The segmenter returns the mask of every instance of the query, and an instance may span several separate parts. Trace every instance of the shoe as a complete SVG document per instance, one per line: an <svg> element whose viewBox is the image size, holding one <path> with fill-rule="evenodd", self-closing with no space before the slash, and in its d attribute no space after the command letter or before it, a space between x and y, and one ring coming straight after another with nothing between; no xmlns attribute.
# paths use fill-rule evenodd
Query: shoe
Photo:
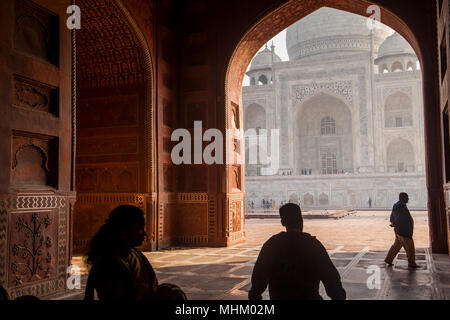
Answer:
<svg viewBox="0 0 450 320"><path fill-rule="evenodd" d="M393 266L393 263L390 263L386 261L383 261L389 266Z"/></svg>
<svg viewBox="0 0 450 320"><path fill-rule="evenodd" d="M417 269L422 267L419 265L408 265L408 268L413 269Z"/></svg>

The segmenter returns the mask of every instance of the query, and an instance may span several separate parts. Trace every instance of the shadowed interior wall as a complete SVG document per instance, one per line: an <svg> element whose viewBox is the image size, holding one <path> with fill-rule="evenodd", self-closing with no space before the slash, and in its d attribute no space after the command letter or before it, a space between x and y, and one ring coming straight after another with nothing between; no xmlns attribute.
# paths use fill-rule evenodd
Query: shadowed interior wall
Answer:
<svg viewBox="0 0 450 320"><path fill-rule="evenodd" d="M5 287L12 298L25 294L40 296L52 294L66 290L66 269L70 260L70 224L75 195L71 187L71 140L72 134L71 109L71 35L65 24L66 10L71 1L48 1L9 0L0 2L1 17L0 22L0 110L0 285Z"/></svg>
<svg viewBox="0 0 450 320"><path fill-rule="evenodd" d="M449 131L450 123L449 98L450 78L448 70L448 65L450 65L450 53L449 49L450 41L450 21L450 4L449 0L437 0L438 5L436 6L437 26L437 32L436 37L439 49L438 60L438 66L439 72L435 75L439 74L440 78L439 86L441 134L441 139L442 147L445 151L441 166L442 167L443 185L445 196L445 204L447 215L447 225L441 227L447 231L449 248L450 246L450 129Z"/></svg>
<svg viewBox="0 0 450 320"><path fill-rule="evenodd" d="M149 56L146 56L146 47L138 40L138 35L120 2L108 0L95 1L79 1L78 5L83 13L83 26L77 33L77 122L76 179L77 199L74 220L74 253L85 253L92 238L113 208L120 204L130 204L138 206L143 209L146 215L148 239L142 246L150 250L154 244L154 222L152 194L152 171L150 165L153 161L151 140L153 125L148 114L152 112L152 94L149 84L152 80L146 65L150 65Z"/></svg>

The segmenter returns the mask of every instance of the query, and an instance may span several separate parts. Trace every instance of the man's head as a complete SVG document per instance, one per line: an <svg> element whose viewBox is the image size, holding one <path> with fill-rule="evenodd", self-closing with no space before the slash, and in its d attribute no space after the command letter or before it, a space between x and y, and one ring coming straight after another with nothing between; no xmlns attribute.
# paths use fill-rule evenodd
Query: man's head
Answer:
<svg viewBox="0 0 450 320"><path fill-rule="evenodd" d="M280 208L279 211L281 219L281 224L288 230L294 229L298 229L302 232L303 226L303 221L300 208L297 204L291 203L287 203Z"/></svg>
<svg viewBox="0 0 450 320"><path fill-rule="evenodd" d="M409 199L408 194L404 192L402 192L399 194L399 198L400 202L404 203L404 204L408 203Z"/></svg>

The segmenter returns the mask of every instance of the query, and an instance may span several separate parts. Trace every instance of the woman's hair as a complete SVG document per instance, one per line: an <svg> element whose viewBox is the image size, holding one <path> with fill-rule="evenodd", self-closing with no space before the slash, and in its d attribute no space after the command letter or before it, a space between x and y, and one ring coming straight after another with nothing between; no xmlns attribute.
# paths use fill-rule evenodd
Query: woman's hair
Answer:
<svg viewBox="0 0 450 320"><path fill-rule="evenodd" d="M122 245L121 230L129 228L139 223L144 223L145 220L143 211L137 207L129 205L120 205L111 211L107 220L106 219L104 224L93 238L90 244L90 249L86 260L88 264L94 264L98 258L114 256L118 248Z"/></svg>
<svg viewBox="0 0 450 320"><path fill-rule="evenodd" d="M187 299L187 297L184 291L178 286L174 284L168 283L165 283L158 285L157 292L157 297L156 295L157 300L172 301L188 300Z"/></svg>

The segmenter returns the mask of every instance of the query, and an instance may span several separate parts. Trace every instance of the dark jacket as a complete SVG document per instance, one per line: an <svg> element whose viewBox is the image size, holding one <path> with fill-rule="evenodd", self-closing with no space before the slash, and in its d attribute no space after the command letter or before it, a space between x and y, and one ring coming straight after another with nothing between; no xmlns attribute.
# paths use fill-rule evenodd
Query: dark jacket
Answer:
<svg viewBox="0 0 450 320"><path fill-rule="evenodd" d="M307 233L299 232L282 232L273 236L263 245L254 268L252 276L252 287L249 293L249 300L256 300L262 299L262 295L268 284L270 299L275 300L304 299L309 300L319 300L323 298L319 294L319 285L321 280L324 284L327 294L333 299L337 300L346 298L346 293L342 286L339 273L333 264L326 250L320 242L314 237Z"/></svg>
<svg viewBox="0 0 450 320"><path fill-rule="evenodd" d="M89 273L86 287L84 300L94 300L94 288L97 292L99 300L136 300L136 293L131 272L128 268L126 264L116 257L103 257L94 263ZM152 266L141 252L136 250L140 257L144 265L143 266L148 273L150 278L153 283L153 292L149 292L147 297L144 299L155 299L156 290L158 283Z"/></svg>
<svg viewBox="0 0 450 320"><path fill-rule="evenodd" d="M390 217L390 221L394 227L395 233L401 236L412 239L413 233L413 226L414 224L413 219L406 205L400 201L394 204Z"/></svg>

